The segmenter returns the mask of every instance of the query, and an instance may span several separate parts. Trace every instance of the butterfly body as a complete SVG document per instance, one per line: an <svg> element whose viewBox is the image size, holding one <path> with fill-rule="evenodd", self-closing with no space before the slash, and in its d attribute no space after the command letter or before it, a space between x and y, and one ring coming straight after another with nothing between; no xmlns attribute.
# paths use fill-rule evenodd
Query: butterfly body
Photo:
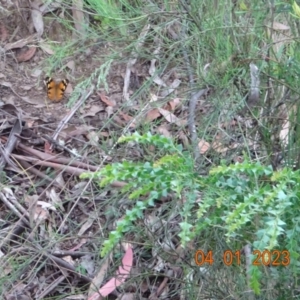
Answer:
<svg viewBox="0 0 300 300"><path fill-rule="evenodd" d="M47 77L45 78L45 82L47 89L47 95L50 100L54 102L59 102L62 100L65 91L69 82L68 79L65 79L58 82L54 81L51 77Z"/></svg>

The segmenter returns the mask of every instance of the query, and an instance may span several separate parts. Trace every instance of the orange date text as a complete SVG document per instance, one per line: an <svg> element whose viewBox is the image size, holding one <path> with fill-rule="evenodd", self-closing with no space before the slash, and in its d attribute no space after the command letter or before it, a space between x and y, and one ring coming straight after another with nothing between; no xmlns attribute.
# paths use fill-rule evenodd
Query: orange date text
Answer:
<svg viewBox="0 0 300 300"><path fill-rule="evenodd" d="M290 263L290 254L288 250L271 250L273 251L266 250L262 251L258 250L254 250L252 253L254 257L252 264L256 266L288 266ZM202 250L197 250L195 254L195 262L197 266L201 266L206 264L211 265L214 263L214 256L212 250L205 252ZM230 266L233 264L241 265L241 252L239 249L238 251L226 250L223 254L223 262L226 266Z"/></svg>

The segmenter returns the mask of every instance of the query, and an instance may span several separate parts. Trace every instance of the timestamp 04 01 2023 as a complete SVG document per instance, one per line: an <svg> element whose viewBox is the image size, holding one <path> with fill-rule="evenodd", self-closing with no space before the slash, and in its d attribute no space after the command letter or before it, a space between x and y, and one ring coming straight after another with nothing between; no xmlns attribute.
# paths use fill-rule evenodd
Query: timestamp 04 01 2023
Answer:
<svg viewBox="0 0 300 300"><path fill-rule="evenodd" d="M263 265L268 266L288 266L290 263L290 254L288 250L271 250L273 251L266 250L262 251L258 250L254 250L252 253L254 257L253 262L252 260L252 265L259 266ZM214 256L212 250L205 252L202 250L197 250L195 254L195 262L197 266L201 266L206 264L211 265L214 263ZM240 265L241 261L241 250L236 251L226 250L223 254L223 262L226 266L230 266L234 264Z"/></svg>

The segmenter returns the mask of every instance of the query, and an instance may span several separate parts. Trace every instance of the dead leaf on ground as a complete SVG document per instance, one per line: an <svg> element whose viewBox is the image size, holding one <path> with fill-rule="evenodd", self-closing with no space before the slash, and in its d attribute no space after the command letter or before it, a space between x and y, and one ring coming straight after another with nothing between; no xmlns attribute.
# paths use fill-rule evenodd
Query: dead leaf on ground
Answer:
<svg viewBox="0 0 300 300"><path fill-rule="evenodd" d="M184 126L188 123L187 122L186 120L182 120L176 117L175 115L168 111L164 109L160 108L158 108L159 111L169 123L173 123L177 125L178 126Z"/></svg>
<svg viewBox="0 0 300 300"><path fill-rule="evenodd" d="M82 235L93 225L95 218L94 216L92 216L88 217L88 218L81 227L78 233L78 236L81 236Z"/></svg>
<svg viewBox="0 0 300 300"><path fill-rule="evenodd" d="M39 108L44 107L46 106L46 102L45 102L46 100L41 97L37 98L37 97L28 98L30 97L26 96L25 97L21 97L21 98L23 101L28 103L31 104L35 105L35 108Z"/></svg>
<svg viewBox="0 0 300 300"><path fill-rule="evenodd" d="M158 133L168 138L172 138L172 135L168 129L169 125L168 127L167 124L162 124L164 125L159 126L156 130Z"/></svg>
<svg viewBox="0 0 300 300"><path fill-rule="evenodd" d="M113 107L111 106L107 106L105 110L107 113L108 118L110 118L111 115L113 115Z"/></svg>
<svg viewBox="0 0 300 300"><path fill-rule="evenodd" d="M6 28L4 24L2 23L0 23L0 38L1 42L4 42L7 38L8 37L8 33Z"/></svg>
<svg viewBox="0 0 300 300"><path fill-rule="evenodd" d="M212 143L212 147L216 152L220 153L225 152L229 149L226 147L224 147L223 143L219 141L215 141Z"/></svg>
<svg viewBox="0 0 300 300"><path fill-rule="evenodd" d="M10 88L12 87L12 83L10 82L2 81L1 80L0 85L7 87L11 87Z"/></svg>
<svg viewBox="0 0 300 300"><path fill-rule="evenodd" d="M274 23L270 26L275 30L281 30L283 31L290 30L290 26L277 22L272 22Z"/></svg>
<svg viewBox="0 0 300 300"><path fill-rule="evenodd" d="M70 264L70 265L75 266L76 263L75 262L71 256L69 255L62 257L62 259Z"/></svg>
<svg viewBox="0 0 300 300"><path fill-rule="evenodd" d="M43 19L42 14L37 3L35 2L31 2L31 8L32 8L31 12L31 16L34 27L37 33L38 37L41 37L44 31L44 23Z"/></svg>
<svg viewBox="0 0 300 300"><path fill-rule="evenodd" d="M31 90L34 86L35 85L23 85L19 86L19 88L25 91L27 91Z"/></svg>
<svg viewBox="0 0 300 300"><path fill-rule="evenodd" d="M72 252L77 250L81 248L81 246L85 244L86 242L87 244L87 239L84 239L84 238L80 240L79 244L74 247L68 250L71 251L72 251Z"/></svg>
<svg viewBox="0 0 300 300"><path fill-rule="evenodd" d="M65 94L68 95L72 93L73 92L73 88L72 83L69 82L65 91Z"/></svg>
<svg viewBox="0 0 300 300"><path fill-rule="evenodd" d="M73 5L72 6L72 14L75 28L77 31L79 33L83 35L85 34L86 24L85 20L84 15L83 1L81 0L80 1L76 0L77 1L72 1ZM74 35L74 38L76 38L76 35Z"/></svg>
<svg viewBox="0 0 300 300"><path fill-rule="evenodd" d="M133 117L130 116L125 113L124 114L121 110L119 113L119 117L120 115L125 121L126 122L122 122L126 125L127 125L127 123L131 122L133 118ZM136 126L137 125L133 122L132 122L129 127L131 128L135 128Z"/></svg>
<svg viewBox="0 0 300 300"><path fill-rule="evenodd" d="M147 122L150 122L156 119L161 116L161 115L158 109L156 108L154 109L153 109L147 112L146 119Z"/></svg>
<svg viewBox="0 0 300 300"><path fill-rule="evenodd" d="M93 279L91 284L90 285L88 293L88 298L89 300L94 299L94 300L98 298L94 297L96 290L96 288L99 289L108 271L110 264L109 262L110 260L109 256L106 256L102 262L101 267L99 271ZM94 298L91 297L93 296Z"/></svg>
<svg viewBox="0 0 300 300"><path fill-rule="evenodd" d="M157 75L156 70L156 63L157 59L152 59L150 63L149 73L152 77L153 82L160 86L167 87L167 86L163 80ZM156 41L156 49L155 49L153 54L156 55L158 55L161 49L161 42L158 38Z"/></svg>
<svg viewBox="0 0 300 300"><path fill-rule="evenodd" d="M62 139L66 140L71 138L75 136L85 135L92 130L96 129L95 127L91 126L84 125L80 126L69 125L69 126L65 128L61 131L59 135Z"/></svg>
<svg viewBox="0 0 300 300"><path fill-rule="evenodd" d="M33 77L40 77L43 72L42 70L37 68L38 69L31 70L33 71L29 74Z"/></svg>
<svg viewBox="0 0 300 300"><path fill-rule="evenodd" d="M110 135L110 133L108 132L101 131L103 132L99 132L99 135L103 137L109 137Z"/></svg>
<svg viewBox="0 0 300 300"><path fill-rule="evenodd" d="M75 70L75 64L74 60L70 60L66 65L73 73Z"/></svg>
<svg viewBox="0 0 300 300"><path fill-rule="evenodd" d="M90 116L95 116L98 112L103 111L104 111L104 108L102 106L96 105L92 105L88 111L84 114L83 113L82 118L84 118Z"/></svg>
<svg viewBox="0 0 300 300"><path fill-rule="evenodd" d="M33 46L33 47L28 48L23 50L22 48L20 52L19 54L18 52L17 58L16 56L18 62L23 62L28 61L35 55L36 51L36 47Z"/></svg>
<svg viewBox="0 0 300 300"><path fill-rule="evenodd" d="M65 210L63 206L61 198L60 198L58 193L56 192L54 188L51 188L49 192L49 190L46 190L46 194L47 198L51 199L50 200L50 204L51 202L54 206L58 206L64 213Z"/></svg>
<svg viewBox="0 0 300 300"><path fill-rule="evenodd" d="M116 104L109 100L107 96L103 93L97 93L103 103L104 102L107 106L112 106L113 108Z"/></svg>
<svg viewBox="0 0 300 300"><path fill-rule="evenodd" d="M41 49L45 52L50 55L53 55L55 52L52 48L51 44L49 44L45 42L40 42L39 45Z"/></svg>
<svg viewBox="0 0 300 300"><path fill-rule="evenodd" d="M126 126L126 122L122 120L119 116L115 115L111 118L113 118L113 121L117 123L118 125L124 127L122 126Z"/></svg>
<svg viewBox="0 0 300 300"><path fill-rule="evenodd" d="M87 255L82 256L80 262L80 266L86 270L88 275L91 277L94 273L95 267L95 262L91 255L89 254L85 254Z"/></svg>
<svg viewBox="0 0 300 300"><path fill-rule="evenodd" d="M41 207L42 209L53 210L51 211L56 211L56 209L54 205L50 203L48 203L44 201L37 201L37 205Z"/></svg>
<svg viewBox="0 0 300 300"><path fill-rule="evenodd" d="M179 140L181 140L183 144L186 148L189 146L189 140L185 133L183 133L185 132L181 130L178 135Z"/></svg>
<svg viewBox="0 0 300 300"><path fill-rule="evenodd" d="M119 113L119 115L127 122L131 121L131 120L134 118L130 116L125 113L124 114L121 110Z"/></svg>
<svg viewBox="0 0 300 300"><path fill-rule="evenodd" d="M287 146L289 141L290 131L291 128L293 127L289 120L286 120L281 126L281 131L280 129L279 137L282 142L283 145Z"/></svg>
<svg viewBox="0 0 300 300"><path fill-rule="evenodd" d="M150 102L156 102L158 100L158 96L152 93L150 95Z"/></svg>
<svg viewBox="0 0 300 300"><path fill-rule="evenodd" d="M42 221L44 221L48 219L49 217L49 211L41 206L36 206L34 210L32 216L33 214L33 220L38 221L39 221L39 223Z"/></svg>
<svg viewBox="0 0 300 300"><path fill-rule="evenodd" d="M45 141L44 148L44 152L48 154L52 154L53 152L52 147L51 149L51 144L47 141Z"/></svg>
<svg viewBox="0 0 300 300"><path fill-rule="evenodd" d="M4 50L7 51L13 49L22 48L28 44L34 42L36 38L36 35L32 35L26 38L22 39L21 39L15 42L9 43L8 43L4 46Z"/></svg>
<svg viewBox="0 0 300 300"><path fill-rule="evenodd" d="M90 142L91 144L91 145L95 146L99 146L99 138L98 134L94 131L90 131L86 136Z"/></svg>
<svg viewBox="0 0 300 300"><path fill-rule="evenodd" d="M198 144L199 150L201 154L202 154L206 153L209 149L210 148L210 144L204 140L202 139L201 139Z"/></svg>
<svg viewBox="0 0 300 300"><path fill-rule="evenodd" d="M181 104L181 100L178 98L176 98L168 102L169 107L170 105L170 110L173 111Z"/></svg>
<svg viewBox="0 0 300 300"><path fill-rule="evenodd" d="M166 87L161 93L161 97L166 97L170 94L180 85L181 81L182 80L176 79L175 79L170 86Z"/></svg>
<svg viewBox="0 0 300 300"><path fill-rule="evenodd" d="M133 264L133 252L131 246L127 246L127 249L124 255L122 261L122 265L118 268L120 269L116 272L116 276L110 279L104 286L99 289L99 293L95 293L90 297L89 296L88 300L93 300L98 299L100 293L103 297L107 296L123 283L129 275Z"/></svg>
<svg viewBox="0 0 300 300"><path fill-rule="evenodd" d="M230 150L232 150L237 148L242 145L238 143L234 143L227 147L223 147L225 146L220 142L213 142L211 146L216 152L220 153L224 153ZM249 142L249 146L254 143Z"/></svg>

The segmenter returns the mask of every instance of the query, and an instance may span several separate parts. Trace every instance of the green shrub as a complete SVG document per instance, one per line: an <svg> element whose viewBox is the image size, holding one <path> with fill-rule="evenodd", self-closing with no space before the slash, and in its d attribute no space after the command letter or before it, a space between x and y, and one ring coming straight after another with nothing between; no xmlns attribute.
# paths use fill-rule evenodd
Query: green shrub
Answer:
<svg viewBox="0 0 300 300"><path fill-rule="evenodd" d="M127 183L121 192L129 192L129 198L133 200L132 208L126 211L123 219L117 223L116 229L110 233L101 250L101 255L106 255L122 237L127 232L131 229L134 222L139 218L143 218L144 210L155 205L155 201L171 192L176 195L174 201L178 201L178 205L182 205L179 237L183 246L206 230L210 230L214 227L222 228L227 239L228 245L233 245L233 240L238 240L240 249L248 243L252 245L252 250L289 250L290 266L295 273L298 269L298 260L300 251L298 235L300 231L298 210L299 206L299 187L300 173L287 168L274 172L271 166L264 166L259 163L253 163L245 158L244 162L227 166L223 164L211 169L208 176L201 176L194 171L193 160L189 153L182 150L181 146L176 146L169 138L149 134L141 135L136 133L130 136L121 137L119 142L126 142L133 141L140 144L151 144L166 152L156 162L132 162L126 161L105 166L100 172L83 174L81 178L92 178L100 181L100 186L104 186L116 181L123 181ZM251 276L251 286L255 292L259 294L260 269L252 265L248 271ZM184 202L178 200L184 197Z"/></svg>

